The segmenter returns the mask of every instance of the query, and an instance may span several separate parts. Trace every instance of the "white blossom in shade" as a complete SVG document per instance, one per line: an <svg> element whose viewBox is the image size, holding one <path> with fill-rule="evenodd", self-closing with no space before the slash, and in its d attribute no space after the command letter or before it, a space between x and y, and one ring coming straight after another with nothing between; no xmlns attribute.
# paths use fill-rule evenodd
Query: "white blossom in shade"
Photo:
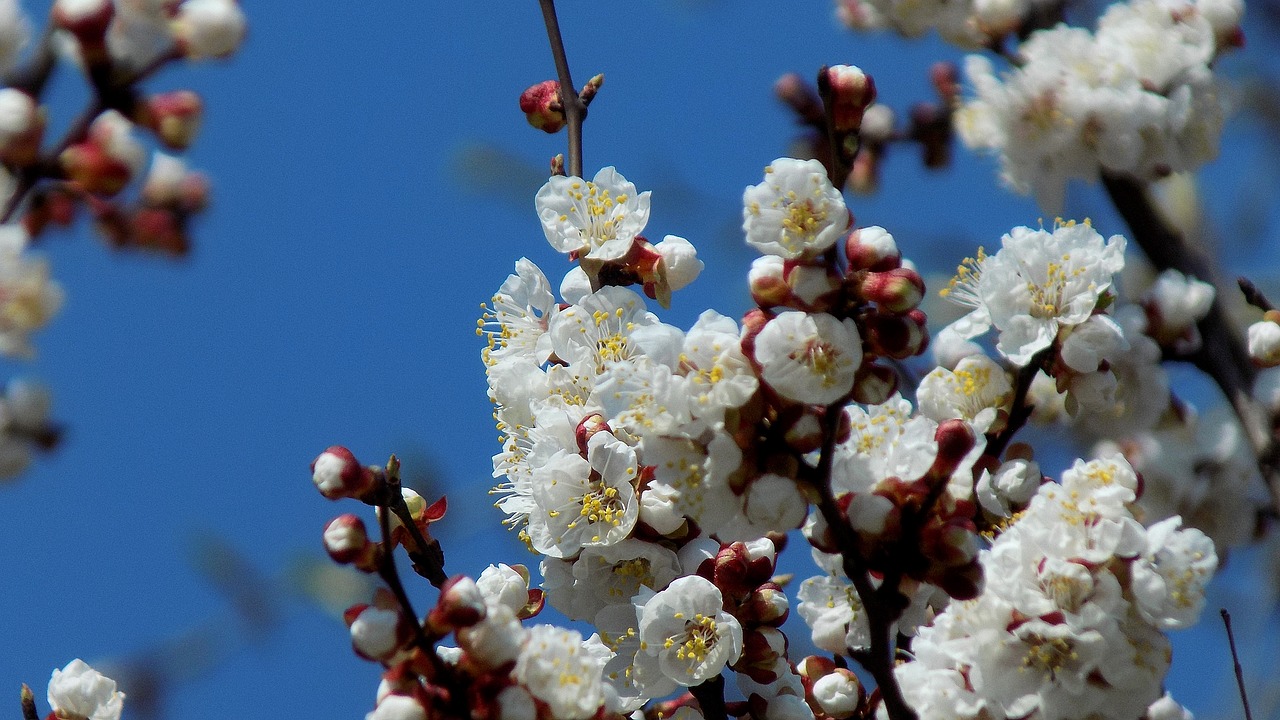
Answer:
<svg viewBox="0 0 1280 720"><path fill-rule="evenodd" d="M710 309L702 313L686 335L678 364L688 381L686 388L690 395L691 409L694 416L712 423L721 422L727 409L742 407L758 390L758 380L748 360L741 350L739 328L735 321Z"/></svg>
<svg viewBox="0 0 1280 720"><path fill-rule="evenodd" d="M641 495L640 502L639 521L647 525L661 535L670 535L685 525L685 518L677 507L679 492L670 486L650 484Z"/></svg>
<svg viewBox="0 0 1280 720"><path fill-rule="evenodd" d="M119 720L125 695L117 691L115 681L108 678L77 658L62 669L54 669L47 689L47 700L55 716L61 720Z"/></svg>
<svg viewBox="0 0 1280 720"><path fill-rule="evenodd" d="M1015 364L1026 365L1034 354L1050 346L1061 329L1079 325L1089 318L1103 294L1110 289L1114 275L1123 267L1125 239L1117 235L1105 241L1088 223L1069 223L1058 225L1052 232L1024 227L1015 228L1002 238L1002 249L991 257L979 252L977 259L967 259L943 294L956 302L975 309L952 325L963 338L974 338L994 326L999 332L997 348Z"/></svg>
<svg viewBox="0 0 1280 720"><path fill-rule="evenodd" d="M653 247L662 257L666 272L665 278L670 291L675 291L682 289L690 284L699 276L705 265L697 256L695 247L686 239L672 235L668 235Z"/></svg>
<svg viewBox="0 0 1280 720"><path fill-rule="evenodd" d="M602 431L592 436L588 443L588 458L584 459L575 452L563 451L536 472L533 481L533 498L537 507L529 516L528 531L532 547L542 554L558 558L571 557L584 547L614 544L627 537L639 516L634 484L638 471L635 450L618 440L610 433Z"/></svg>
<svg viewBox="0 0 1280 720"><path fill-rule="evenodd" d="M921 380L917 393L917 400L921 413L938 422L956 418L968 421L978 435L987 432L995 421L998 413L1012 399L1012 387L1007 373L998 363L984 355L973 355L962 358L951 371L938 366Z"/></svg>
<svg viewBox="0 0 1280 720"><path fill-rule="evenodd" d="M522 610L529 602L527 578L506 564L489 565L476 580L476 586L485 599L486 606L502 605L515 612Z"/></svg>
<svg viewBox="0 0 1280 720"><path fill-rule="evenodd" d="M1002 717L971 689L966 678L958 670L948 667L930 667L926 662L918 661L898 664L894 669L895 676L906 700L922 720L995 720ZM888 716L882 703L877 718L887 720Z"/></svg>
<svg viewBox="0 0 1280 720"><path fill-rule="evenodd" d="M1162 352L1160 346L1146 334L1147 326L1145 311L1139 305L1126 304L1114 309L1113 318L1122 329L1129 348L1108 358L1109 371L1092 381L1106 383L1110 374L1115 396L1092 408L1081 402L1084 389L1078 385L1072 388L1078 407L1068 407L1074 414L1075 427L1091 437L1125 437L1155 425L1170 407L1169 377L1162 364ZM1102 391L1110 392L1104 385Z"/></svg>
<svg viewBox="0 0 1280 720"><path fill-rule="evenodd" d="M1148 299L1158 314L1162 329L1177 333L1191 328L1207 315L1216 295L1216 291L1213 285L1185 275L1174 269L1167 269L1159 275L1147 294Z"/></svg>
<svg viewBox="0 0 1280 720"><path fill-rule="evenodd" d="M926 417L914 416L909 402L896 395L884 403L866 408L854 405L846 408L851 428L850 437L837 445L832 472L832 489L838 495L845 492L864 493L873 489L877 483L890 477L911 480L921 477L932 465L937 454L936 422Z"/></svg>
<svg viewBox="0 0 1280 720"><path fill-rule="evenodd" d="M1074 327L1063 342L1060 352L1061 359L1070 369L1080 373L1094 373L1102 363L1129 349L1129 345L1120 326L1107 315L1096 314Z"/></svg>
<svg viewBox="0 0 1280 720"><path fill-rule="evenodd" d="M1023 506L1030 501L1043 479L1039 465L1034 461L1023 459L1013 459L1003 463L993 472L984 469L975 487L975 495L983 508L994 515L1001 517L1010 517L1014 508Z"/></svg>
<svg viewBox="0 0 1280 720"><path fill-rule="evenodd" d="M639 327L656 323L657 319L647 312L642 298L631 290L615 286L607 286L581 299L577 304L564 309L554 316L549 324L553 351L559 359L589 374L600 374L612 362L629 360L639 354L639 347L631 339L632 333Z"/></svg>
<svg viewBox="0 0 1280 720"><path fill-rule="evenodd" d="M789 259L815 256L833 246L849 229L850 217L840 192L831 185L824 167L819 161L779 158L766 168L764 183L746 188L743 197L743 227L747 243L763 254L776 255Z"/></svg>
<svg viewBox="0 0 1280 720"><path fill-rule="evenodd" d="M784 532L798 528L804 522L808 508L808 502L800 491L794 480L772 473L766 473L750 483L743 506L744 515L754 525L773 531Z"/></svg>
<svg viewBox="0 0 1280 720"><path fill-rule="evenodd" d="M29 335L44 326L60 308L64 297L61 287L49 277L48 266L44 261L30 258L25 252L28 242L26 231L20 225L0 225L0 354L19 357L30 357L35 353L29 341Z"/></svg>
<svg viewBox="0 0 1280 720"><path fill-rule="evenodd" d="M684 377L673 374L669 367L642 356L627 362L614 362L609 364L597 380L594 397L601 403L606 417L615 430L624 429L634 437L671 434L692 419L689 407L688 383Z"/></svg>
<svg viewBox="0 0 1280 720"><path fill-rule="evenodd" d="M550 319L558 309L547 278L537 265L524 257L516 262L516 273L509 276L491 299L492 307L486 307L482 318L478 321L477 334L487 339L487 346L482 353L487 366L491 366L513 356L526 357L538 364L545 363L551 352L551 338L546 333Z"/></svg>
<svg viewBox="0 0 1280 720"><path fill-rule="evenodd" d="M31 95L13 88L2 88L0 92L0 148L6 147L16 138L30 131L34 126L37 120L37 111L38 107Z"/></svg>
<svg viewBox="0 0 1280 720"><path fill-rule="evenodd" d="M726 664L736 661L741 654L743 646L742 627L733 616L722 610L723 598L719 589L703 577L694 575L678 578L664 590L646 598L642 595L636 601L641 652L636 655L636 664L656 668L665 677L684 687L695 686L720 674Z"/></svg>
<svg viewBox="0 0 1280 720"><path fill-rule="evenodd" d="M475 624L457 631L458 644L466 651L469 660L484 668L498 668L516 659L520 654L528 633L511 608L505 605L496 604L488 607L484 618Z"/></svg>
<svg viewBox="0 0 1280 720"><path fill-rule="evenodd" d="M1175 700L1167 693L1150 705L1145 716L1147 720L1194 720L1193 714Z"/></svg>
<svg viewBox="0 0 1280 720"><path fill-rule="evenodd" d="M714 534L733 516L729 509L740 507L741 502L730 487L729 476L738 471L742 461L742 450L722 428L711 431L711 439L706 443L680 438L646 437L641 446L645 462L654 468L654 477L651 486L664 486L675 490L678 494L674 500L677 509L697 522L705 533Z"/></svg>
<svg viewBox="0 0 1280 720"><path fill-rule="evenodd" d="M352 622L349 629L352 642L355 649L366 657L377 659L387 657L396 650L400 642L398 630L400 622L399 612L371 606L363 610Z"/></svg>
<svg viewBox="0 0 1280 720"><path fill-rule="evenodd" d="M847 395L852 390L855 374L862 361L861 339L853 319L840 320L826 313L811 314L787 310L770 320L758 334L754 351L764 381L785 398L804 404L829 404Z"/></svg>
<svg viewBox="0 0 1280 720"><path fill-rule="evenodd" d="M978 657L978 668L983 680L982 693L999 703L1009 717L1023 717L1039 709L1043 718L1084 717L1097 708L1101 697L1087 683L1090 674L1096 670L1108 648L1107 639L1097 630L1078 631L1063 624L1050 623L1037 619L1031 619L996 637L984 641Z"/></svg>
<svg viewBox="0 0 1280 720"><path fill-rule="evenodd" d="M366 714L366 720L427 720L426 710L418 699L405 695L392 693L380 699L374 711Z"/></svg>
<svg viewBox="0 0 1280 720"><path fill-rule="evenodd" d="M591 286L591 279L580 265L575 265L568 270L562 280L559 288L560 296L567 304L578 304L581 300L594 291Z"/></svg>
<svg viewBox="0 0 1280 720"><path fill-rule="evenodd" d="M655 592L664 589L681 573L676 554L671 550L656 544L631 538L610 546L585 548L573 563L552 560L544 561L544 577L550 578L553 573L559 577L554 585L549 582L545 585L550 603L571 619L591 621L606 606L630 603L643 586ZM565 565L570 565L566 578Z"/></svg>
<svg viewBox="0 0 1280 720"><path fill-rule="evenodd" d="M1197 621L1204 602L1204 589L1217 567L1217 557L1213 543L1206 535L1194 528L1179 529L1183 520L1175 516L1155 524L1147 530L1148 549L1133 565L1132 589L1137 609L1144 619L1161 629L1177 629L1191 626Z"/></svg>
<svg viewBox="0 0 1280 720"><path fill-rule="evenodd" d="M559 252L602 261L621 259L631 248L635 238L647 224L650 205L650 192L637 193L635 185L629 182L611 166L600 170L590 182L577 177L552 176L537 194L534 202L548 242Z"/></svg>
<svg viewBox="0 0 1280 720"><path fill-rule="evenodd" d="M838 654L846 654L849 648L870 647L871 637L865 610L852 584L846 579L829 575L812 577L803 581L797 594L798 603L797 610L810 629L814 645L826 651Z"/></svg>
<svg viewBox="0 0 1280 720"><path fill-rule="evenodd" d="M1268 319L1264 319L1249 326L1247 333L1247 344L1249 356L1258 366L1266 368L1280 365L1280 324Z"/></svg>
<svg viewBox="0 0 1280 720"><path fill-rule="evenodd" d="M595 715L605 699L601 678L602 672L610 656L610 651L598 642L585 642L578 632L547 625L536 625L527 631L527 637L511 675L536 698L547 704L553 717L569 720L585 720Z"/></svg>
<svg viewBox="0 0 1280 720"><path fill-rule="evenodd" d="M174 20L175 32L187 57L196 59L228 57L238 49L246 34L246 19L236 0L185 0L178 8L178 13Z"/></svg>
<svg viewBox="0 0 1280 720"><path fill-rule="evenodd" d="M858 709L861 686L855 676L837 671L821 677L813 683L812 692L814 699L825 714L837 719L850 717Z"/></svg>
<svg viewBox="0 0 1280 720"><path fill-rule="evenodd" d="M537 720L537 707L528 691L517 685L513 685L501 690L496 698L499 710L498 715L498 720Z"/></svg>
<svg viewBox="0 0 1280 720"><path fill-rule="evenodd" d="M948 325L934 335L931 340L929 348L935 364L940 368L953 369L966 357L984 354L981 346L975 342L961 336L952 326Z"/></svg>

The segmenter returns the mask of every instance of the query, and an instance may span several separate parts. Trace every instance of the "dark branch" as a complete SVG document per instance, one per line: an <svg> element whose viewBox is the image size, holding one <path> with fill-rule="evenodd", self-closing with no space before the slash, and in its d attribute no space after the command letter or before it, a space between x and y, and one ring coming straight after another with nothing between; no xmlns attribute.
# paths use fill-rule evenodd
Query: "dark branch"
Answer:
<svg viewBox="0 0 1280 720"><path fill-rule="evenodd" d="M1226 631L1233 663L1234 672L1243 706L1245 720L1252 720L1252 717L1245 687L1242 669L1238 656L1229 612L1223 607L1220 612Z"/></svg>
<svg viewBox="0 0 1280 720"><path fill-rule="evenodd" d="M573 83L553 0L540 0L541 7L553 56L557 70L562 105L568 131L568 175L579 177L583 177L582 136L582 127L587 111L586 105L579 96Z"/></svg>
<svg viewBox="0 0 1280 720"><path fill-rule="evenodd" d="M728 716L724 696L724 680L723 675L719 675L698 685L690 688L690 692L698 702L705 720L727 720Z"/></svg>

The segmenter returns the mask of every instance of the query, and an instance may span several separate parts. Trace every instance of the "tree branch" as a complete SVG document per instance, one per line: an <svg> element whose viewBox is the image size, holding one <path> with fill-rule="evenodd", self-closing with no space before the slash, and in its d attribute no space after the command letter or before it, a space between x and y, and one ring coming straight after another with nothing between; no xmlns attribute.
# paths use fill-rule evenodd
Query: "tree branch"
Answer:
<svg viewBox="0 0 1280 720"><path fill-rule="evenodd" d="M582 127L587 111L586 105L579 96L573 83L553 0L540 0L543 17L557 71L560 88L560 95L566 122L568 135L568 171L570 176L583 177L582 136Z"/></svg>
<svg viewBox="0 0 1280 720"><path fill-rule="evenodd" d="M728 715L724 695L724 680L723 675L718 675L696 686L690 687L690 692L698 702L705 720L728 720Z"/></svg>

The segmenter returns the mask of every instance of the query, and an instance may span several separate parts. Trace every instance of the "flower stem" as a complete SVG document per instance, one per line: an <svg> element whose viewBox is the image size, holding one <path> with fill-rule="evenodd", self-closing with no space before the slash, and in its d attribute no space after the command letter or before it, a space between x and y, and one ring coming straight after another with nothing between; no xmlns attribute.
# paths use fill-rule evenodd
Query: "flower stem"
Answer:
<svg viewBox="0 0 1280 720"><path fill-rule="evenodd" d="M582 138L582 127L587 111L586 105L579 96L573 83L553 0L540 0L543 17L557 71L560 88L560 95L568 133L568 175L579 177L583 177Z"/></svg>

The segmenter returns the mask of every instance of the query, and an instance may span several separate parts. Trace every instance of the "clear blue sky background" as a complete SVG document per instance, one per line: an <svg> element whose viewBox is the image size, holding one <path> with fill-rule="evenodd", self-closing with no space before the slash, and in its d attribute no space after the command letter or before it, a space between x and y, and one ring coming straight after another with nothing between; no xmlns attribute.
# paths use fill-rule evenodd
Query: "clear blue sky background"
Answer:
<svg viewBox="0 0 1280 720"><path fill-rule="evenodd" d="M429 457L450 498L452 513L440 526L451 572L479 573L490 561L533 562L499 525L485 492L496 444L474 330L479 307L525 254L555 275L566 267L541 236L531 201L547 161L564 142L529 129L515 104L521 89L554 74L536 1L481 3L396 0L359 3L247 2L252 35L235 61L162 73L151 88L196 88L207 101L206 128L189 158L213 177L215 205L196 228L196 250L186 261L110 253L87 231L51 236L43 248L69 297L64 311L38 339L39 360L3 370L42 377L54 390L56 415L70 427L65 444L16 483L0 487L0 516L7 547L0 557L0 712L17 717L17 684L28 681L42 700L50 670L78 656L95 663L138 657L197 630L213 628L219 662L202 668L204 653L183 650L165 663L185 678L164 700L162 716L195 720L281 717L358 718L371 708L380 671L351 654L344 626L300 597L290 574L304 559L323 560L319 532L330 517L357 507L331 504L313 491L306 464L330 443L347 444L367 463L402 452L412 473ZM664 318L685 328L708 305L735 316L746 309L745 272L752 256L739 245L740 194L793 137L791 119L772 97L771 84L784 71L814 72L822 63L856 63L875 75L883 99L900 111L932 96L925 76L931 60L960 56L940 43L850 34L834 24L828 0L780 3L695 0L634 3L563 0L560 13L577 81L603 71L608 79L586 126L586 166L615 165L640 188L654 190L649 237L680 233L698 246L709 269ZM946 271L980 242L991 246L1007 229L1042 217L1033 204L1000 190L991 162L959 150L953 169L928 174L910 148L892 154L880 195L851 201L860 223L885 225L923 268ZM1178 639L1172 688L1204 717L1233 708L1222 638L1213 622ZM278 620L266 634L246 631L227 594L201 568L211 541L235 550L254 571L221 564L232 588L253 589L255 572L265 579ZM1267 676L1276 628L1248 609L1275 595L1257 586L1253 562L1236 562L1238 570L1213 602L1239 603L1256 675ZM1209 172L1223 218L1273 172L1245 163L1260 130L1238 123L1241 138ZM1123 231L1095 190L1073 193L1073 214L1091 215L1104 233ZM1255 42L1234 67L1262 64L1269 44ZM75 99L77 80L65 71L55 91L66 103ZM1232 260L1252 264L1266 257L1255 247ZM415 593L424 612L430 592Z"/></svg>

